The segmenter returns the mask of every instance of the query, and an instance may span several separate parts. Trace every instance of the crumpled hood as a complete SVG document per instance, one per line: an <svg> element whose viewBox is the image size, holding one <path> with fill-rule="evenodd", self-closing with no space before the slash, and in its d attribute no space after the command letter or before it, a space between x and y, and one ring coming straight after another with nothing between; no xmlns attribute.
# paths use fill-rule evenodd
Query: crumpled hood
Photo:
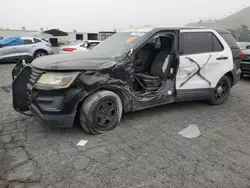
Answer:
<svg viewBox="0 0 250 188"><path fill-rule="evenodd" d="M82 52L78 52L63 54L59 54L46 56L37 58L38 59L33 60L32 65L34 67L45 70L98 70L100 69L112 67L116 62L113 61L106 57L101 56L97 54L92 51L80 51Z"/></svg>

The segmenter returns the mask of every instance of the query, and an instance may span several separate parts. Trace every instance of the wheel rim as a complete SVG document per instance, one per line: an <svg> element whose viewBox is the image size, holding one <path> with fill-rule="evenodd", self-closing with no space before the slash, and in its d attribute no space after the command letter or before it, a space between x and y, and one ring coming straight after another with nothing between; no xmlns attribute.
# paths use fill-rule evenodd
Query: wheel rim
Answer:
<svg viewBox="0 0 250 188"><path fill-rule="evenodd" d="M96 112L95 120L96 124L96 126L100 129L106 129L113 125L116 122L117 118L117 113L118 109L116 103L114 101L110 100L106 100L104 101L98 105Z"/></svg>
<svg viewBox="0 0 250 188"><path fill-rule="evenodd" d="M45 55L45 54L41 52L37 54L36 57L46 56Z"/></svg>
<svg viewBox="0 0 250 188"><path fill-rule="evenodd" d="M227 96L229 87L228 88L228 84L224 81L222 79L217 85L215 91L215 99L218 100L222 100Z"/></svg>

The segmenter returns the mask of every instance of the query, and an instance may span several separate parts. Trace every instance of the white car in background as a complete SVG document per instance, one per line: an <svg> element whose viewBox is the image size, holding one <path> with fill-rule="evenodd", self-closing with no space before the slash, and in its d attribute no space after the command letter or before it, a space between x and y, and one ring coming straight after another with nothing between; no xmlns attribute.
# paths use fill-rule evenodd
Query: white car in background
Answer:
<svg viewBox="0 0 250 188"><path fill-rule="evenodd" d="M243 50L250 49L250 42L237 42L238 45L241 50Z"/></svg>
<svg viewBox="0 0 250 188"><path fill-rule="evenodd" d="M61 46L60 49L60 53L65 53L81 51L87 51L91 49L100 43L102 41L92 40L88 40L86 41L79 41L73 42L70 44L65 46Z"/></svg>

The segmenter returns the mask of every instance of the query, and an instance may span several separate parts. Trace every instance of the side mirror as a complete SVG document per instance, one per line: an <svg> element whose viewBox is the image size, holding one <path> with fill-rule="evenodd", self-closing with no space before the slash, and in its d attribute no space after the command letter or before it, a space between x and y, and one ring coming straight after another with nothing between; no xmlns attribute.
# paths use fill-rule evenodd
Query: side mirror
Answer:
<svg viewBox="0 0 250 188"><path fill-rule="evenodd" d="M250 45L249 45L245 47L247 48L245 49L250 49Z"/></svg>
<svg viewBox="0 0 250 188"><path fill-rule="evenodd" d="M88 41L85 41L84 43L84 47L87 48L89 48L90 45Z"/></svg>

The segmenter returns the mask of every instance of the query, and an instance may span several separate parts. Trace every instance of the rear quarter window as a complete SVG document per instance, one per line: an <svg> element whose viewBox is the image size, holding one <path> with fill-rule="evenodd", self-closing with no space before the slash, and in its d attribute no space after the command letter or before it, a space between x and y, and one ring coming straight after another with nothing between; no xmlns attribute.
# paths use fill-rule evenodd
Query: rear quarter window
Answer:
<svg viewBox="0 0 250 188"><path fill-rule="evenodd" d="M215 52L219 52L224 50L224 48L220 41L219 40L214 34L213 37L213 51Z"/></svg>
<svg viewBox="0 0 250 188"><path fill-rule="evenodd" d="M32 39L34 40L34 43L38 43L42 41L36 38Z"/></svg>
<svg viewBox="0 0 250 188"><path fill-rule="evenodd" d="M232 49L239 49L239 47L236 41L232 35L228 33L220 33L220 34L222 37L227 43L230 47Z"/></svg>

